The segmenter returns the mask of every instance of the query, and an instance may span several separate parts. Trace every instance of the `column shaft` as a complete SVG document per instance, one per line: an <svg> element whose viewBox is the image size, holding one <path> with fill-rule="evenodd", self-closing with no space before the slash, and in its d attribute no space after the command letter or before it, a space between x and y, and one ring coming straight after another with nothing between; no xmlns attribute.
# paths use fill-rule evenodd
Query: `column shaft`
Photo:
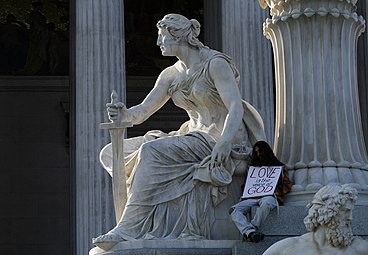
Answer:
<svg viewBox="0 0 368 255"><path fill-rule="evenodd" d="M366 71L368 67L368 33L365 33L359 38L358 43L358 81L359 97L361 113L362 118L363 130L365 141L366 149L368 146L368 72ZM368 2L364 1L357 2L358 10L357 8L358 13L361 13L363 17L367 17L368 13Z"/></svg>
<svg viewBox="0 0 368 255"><path fill-rule="evenodd" d="M110 138L107 130L99 130L99 123L107 121L105 104L110 101L110 94L114 88L122 100L125 98L125 80L123 0L111 0L107 1L93 0L76 0L76 44L75 83L76 153L75 157L76 177L76 234L77 254L85 255L92 246L90 239L107 231L115 224L114 208L112 200L111 179L107 172L102 169L99 162L99 153L102 147L108 143Z"/></svg>
<svg viewBox="0 0 368 255"><path fill-rule="evenodd" d="M262 23L268 16L268 10L263 10L259 5L258 1L254 0L234 0L230 1L226 0L222 0L221 4L222 8L221 18L222 18L222 51L233 58L240 72L241 78L241 91L242 97L254 106L262 116L265 126L266 135L269 143L273 145L274 127L274 94L272 58L271 46L264 37L262 33Z"/></svg>
<svg viewBox="0 0 368 255"><path fill-rule="evenodd" d="M289 1L269 0L272 19L267 19L264 25L264 34L271 40L274 51L276 86L276 124L275 133L276 137L275 146L278 157L288 165L293 180L295 184L293 190L300 191L316 190L329 183L350 183L360 190L368 190L368 172L367 157L363 134L358 95L357 78L357 39L364 30L365 22L362 17L357 15L355 11L355 1L347 0L293 0Z"/></svg>

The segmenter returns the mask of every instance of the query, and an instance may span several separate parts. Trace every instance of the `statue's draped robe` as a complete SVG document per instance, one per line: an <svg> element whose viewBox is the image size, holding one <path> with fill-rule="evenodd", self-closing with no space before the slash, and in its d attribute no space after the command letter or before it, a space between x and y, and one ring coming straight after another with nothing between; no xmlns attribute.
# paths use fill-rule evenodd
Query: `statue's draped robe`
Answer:
<svg viewBox="0 0 368 255"><path fill-rule="evenodd" d="M126 240L164 238L168 239L185 238L200 238L211 239L210 231L214 221L214 207L226 198L227 186L231 181L235 169L234 158L230 158L226 165L219 164L213 169L209 169L209 157L216 142L220 138L221 132L217 127L216 122L208 126L190 126L193 122L189 120L182 125L180 130L166 134L159 131L150 131L144 136L124 140L125 166L128 190L128 200L122 218L115 228L110 231ZM223 103L211 78L208 70L211 60L215 58L223 58L228 62L233 71L237 82L239 77L237 70L229 57L224 54L211 50L203 50L202 55L205 60L200 67L186 80L174 81L169 88L169 93L174 103L194 116L193 112L200 112L200 117L212 117L217 114L227 114L227 110ZM265 140L262 120L256 110L249 103L243 102L244 112L243 121L233 148L242 149L245 153L249 153L249 149L257 140ZM101 152L100 158L105 169L112 175L111 145L107 145Z"/></svg>

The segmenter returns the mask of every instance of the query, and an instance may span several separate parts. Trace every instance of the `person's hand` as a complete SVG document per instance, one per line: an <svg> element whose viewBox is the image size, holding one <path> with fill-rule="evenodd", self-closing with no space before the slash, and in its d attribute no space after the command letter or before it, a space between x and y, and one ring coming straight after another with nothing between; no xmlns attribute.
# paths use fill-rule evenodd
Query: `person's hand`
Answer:
<svg viewBox="0 0 368 255"><path fill-rule="evenodd" d="M232 144L229 142L224 142L218 141L214 147L211 154L210 167L212 168L215 166L216 162L219 163L225 163L229 158L232 147Z"/></svg>
<svg viewBox="0 0 368 255"><path fill-rule="evenodd" d="M127 117L127 109L124 103L120 102L116 102L118 103L107 103L106 105L109 118L110 121L115 122L120 122Z"/></svg>

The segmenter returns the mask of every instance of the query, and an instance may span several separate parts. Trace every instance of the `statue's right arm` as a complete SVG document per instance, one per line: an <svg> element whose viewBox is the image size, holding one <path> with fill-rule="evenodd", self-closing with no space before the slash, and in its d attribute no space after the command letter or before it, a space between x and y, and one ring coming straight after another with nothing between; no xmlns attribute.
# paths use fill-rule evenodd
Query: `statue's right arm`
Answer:
<svg viewBox="0 0 368 255"><path fill-rule="evenodd" d="M173 67L169 67L163 70L157 79L155 84L153 88L143 101L143 102L139 104L128 109L126 107L122 102L115 103L111 102L106 104L109 117L110 121L115 121L119 119L125 122L130 122L134 125L140 124L150 117L154 113L158 110L169 100L170 96L168 92L169 85L172 83L173 77L175 77L177 70Z"/></svg>
<svg viewBox="0 0 368 255"><path fill-rule="evenodd" d="M168 93L168 89L174 78L177 71L174 66L170 66L161 72L161 73L157 79L155 84L153 88L146 97L141 103L126 110L126 121L130 122L134 125L141 124L157 111L170 99L170 95Z"/></svg>

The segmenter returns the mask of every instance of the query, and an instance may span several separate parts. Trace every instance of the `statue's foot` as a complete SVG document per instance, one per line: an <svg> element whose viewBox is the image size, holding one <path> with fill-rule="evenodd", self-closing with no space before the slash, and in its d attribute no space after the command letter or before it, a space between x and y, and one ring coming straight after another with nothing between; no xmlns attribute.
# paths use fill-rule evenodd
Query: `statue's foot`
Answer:
<svg viewBox="0 0 368 255"><path fill-rule="evenodd" d="M178 238L178 239L191 240L202 240L207 239L203 237L198 235L191 234L185 233L181 233Z"/></svg>
<svg viewBox="0 0 368 255"><path fill-rule="evenodd" d="M92 239L92 243L96 246L106 251L109 250L118 243L122 241L124 241L124 239L118 235L113 233L108 233L103 235L102 235Z"/></svg>

